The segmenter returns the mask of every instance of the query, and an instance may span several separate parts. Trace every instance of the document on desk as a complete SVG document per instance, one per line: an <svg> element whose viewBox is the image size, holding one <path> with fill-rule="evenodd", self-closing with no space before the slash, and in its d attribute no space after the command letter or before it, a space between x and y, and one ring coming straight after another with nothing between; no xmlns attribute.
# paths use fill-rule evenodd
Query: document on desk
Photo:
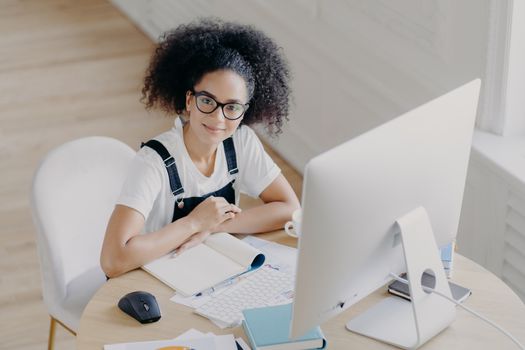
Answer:
<svg viewBox="0 0 525 350"><path fill-rule="evenodd" d="M137 342L123 343L104 345L104 350L157 350L165 348L167 349L177 347L187 347L192 349L215 350L217 349L216 342L214 337L209 336L195 339L177 339L161 340Z"/></svg>
<svg viewBox="0 0 525 350"><path fill-rule="evenodd" d="M297 253L297 249L270 241L252 236L247 236L241 241L245 242L265 255L265 264L277 269L292 276L295 276ZM209 294L187 297L177 292L170 300L176 303L184 305L193 308L197 308L208 302L211 298L211 296L215 296L227 290L227 288L215 291L212 295ZM223 329L226 326L216 323L219 328ZM246 275L242 275L241 280L245 278Z"/></svg>
<svg viewBox="0 0 525 350"><path fill-rule="evenodd" d="M209 333L205 334L195 329L190 329L190 330L173 339L165 340L160 340L137 342L110 344L104 346L104 350L148 350L173 349L178 346L201 350L236 350L240 347L244 350L248 350L250 349L241 338L234 338L233 334L221 335L216 335L213 333Z"/></svg>
<svg viewBox="0 0 525 350"><path fill-rule="evenodd" d="M210 235L204 242L173 257L169 254L143 266L142 268L169 286L176 290L177 294L184 296L191 296L208 289L238 275L258 268L263 265L265 258L263 253L249 244L225 232Z"/></svg>
<svg viewBox="0 0 525 350"><path fill-rule="evenodd" d="M297 249L293 247L288 246L256 237L252 236L247 236L242 240L260 251L266 256L265 264L269 264L283 272L288 273L295 276L297 256Z"/></svg>

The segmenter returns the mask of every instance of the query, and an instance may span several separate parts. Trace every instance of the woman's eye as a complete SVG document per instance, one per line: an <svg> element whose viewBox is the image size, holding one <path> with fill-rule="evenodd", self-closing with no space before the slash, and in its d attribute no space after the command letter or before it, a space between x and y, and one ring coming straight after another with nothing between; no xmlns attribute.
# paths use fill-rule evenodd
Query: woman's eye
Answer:
<svg viewBox="0 0 525 350"><path fill-rule="evenodd" d="M239 111L241 109L240 105L232 104L230 104L225 107L230 111L234 112L235 111Z"/></svg>
<svg viewBox="0 0 525 350"><path fill-rule="evenodd" d="M209 98L202 98L201 101L206 104L211 104L212 102L213 101Z"/></svg>

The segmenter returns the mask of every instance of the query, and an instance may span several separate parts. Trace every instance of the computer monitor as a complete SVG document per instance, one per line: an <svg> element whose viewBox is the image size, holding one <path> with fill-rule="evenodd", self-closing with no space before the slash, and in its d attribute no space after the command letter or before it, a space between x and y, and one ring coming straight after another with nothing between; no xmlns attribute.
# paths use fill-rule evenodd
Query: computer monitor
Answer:
<svg viewBox="0 0 525 350"><path fill-rule="evenodd" d="M392 280L390 273L399 274L408 270L409 283L413 304L402 299L384 301L349 322L346 328L403 348L418 347L448 326L455 317L455 306L435 294L426 293L421 289L420 278L425 270L436 276L435 289L451 295L437 248L453 241L457 232L475 119L480 85L477 79L322 154L310 160L305 168L302 204L302 231L298 246L298 260L290 337L295 338L341 312Z"/></svg>

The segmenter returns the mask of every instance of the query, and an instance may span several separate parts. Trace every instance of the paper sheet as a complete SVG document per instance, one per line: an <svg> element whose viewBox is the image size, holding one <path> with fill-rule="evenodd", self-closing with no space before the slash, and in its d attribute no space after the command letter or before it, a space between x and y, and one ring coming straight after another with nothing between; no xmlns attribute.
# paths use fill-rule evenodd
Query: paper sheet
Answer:
<svg viewBox="0 0 525 350"><path fill-rule="evenodd" d="M201 350L215 350L216 346L214 337L208 336L203 337L190 339L176 339L149 341L126 343L113 344L104 346L104 350L156 350L163 347L174 346L184 346Z"/></svg>
<svg viewBox="0 0 525 350"><path fill-rule="evenodd" d="M242 338L234 338L232 334L218 336L211 332L205 334L195 329L191 329L178 336L175 340L189 339L198 338L206 336L213 337L215 341L216 349L219 350L237 350L236 342L240 345L243 350L251 350L251 349Z"/></svg>
<svg viewBox="0 0 525 350"><path fill-rule="evenodd" d="M265 265L269 265L273 268L276 268L283 272L295 277L297 254L297 249L259 238L251 236L247 236L242 240L245 242L264 253L266 257ZM186 297L176 293L170 300L176 303L184 305L194 309L203 305L211 299L211 295L207 295ZM293 296L294 295L281 295L276 298L272 304L282 304L289 303ZM215 320L210 320L221 329L225 329L228 324ZM229 288L222 288L213 293L215 296L227 290ZM246 277L250 274L246 274L241 277L241 279Z"/></svg>
<svg viewBox="0 0 525 350"><path fill-rule="evenodd" d="M242 349L243 350L251 350L250 346L247 344L246 343L242 338L236 338L236 341L238 344Z"/></svg>
<svg viewBox="0 0 525 350"><path fill-rule="evenodd" d="M260 250L265 254L267 258L266 262L271 261L272 263L279 264L281 268L286 270L295 271L296 266L297 254L297 249L295 248L269 241L259 238L252 236L246 236L243 241Z"/></svg>

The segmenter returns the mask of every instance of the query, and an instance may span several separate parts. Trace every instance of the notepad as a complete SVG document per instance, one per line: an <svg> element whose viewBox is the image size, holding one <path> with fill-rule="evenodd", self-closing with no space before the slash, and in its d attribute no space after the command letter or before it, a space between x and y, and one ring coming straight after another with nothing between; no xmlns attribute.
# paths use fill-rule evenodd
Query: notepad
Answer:
<svg viewBox="0 0 525 350"><path fill-rule="evenodd" d="M227 233L223 232L211 235L202 243L172 258L170 254L145 265L142 268L184 296L191 296L208 289L236 276L260 267L264 263L265 257L263 253L257 249Z"/></svg>
<svg viewBox="0 0 525 350"><path fill-rule="evenodd" d="M313 349L322 349L326 347L326 340L319 326L300 337L294 340L289 338L290 327L292 308L292 304L285 304L283 305L266 307L262 308L248 309L243 311L244 320L243 327L253 349L254 350L290 350Z"/></svg>

